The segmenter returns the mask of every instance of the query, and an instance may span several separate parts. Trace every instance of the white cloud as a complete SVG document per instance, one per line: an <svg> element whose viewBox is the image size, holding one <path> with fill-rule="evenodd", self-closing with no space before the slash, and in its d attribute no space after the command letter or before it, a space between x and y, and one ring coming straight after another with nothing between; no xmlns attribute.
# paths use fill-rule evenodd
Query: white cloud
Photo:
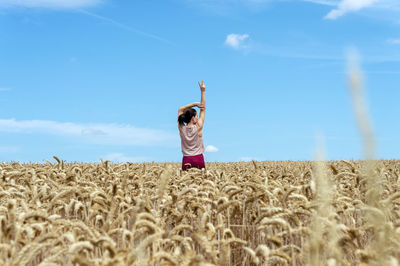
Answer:
<svg viewBox="0 0 400 266"><path fill-rule="evenodd" d="M0 7L16 7L39 8L50 8L63 9L80 8L97 5L103 1L99 0L0 0Z"/></svg>
<svg viewBox="0 0 400 266"><path fill-rule="evenodd" d="M245 9L247 9L258 12L264 9L261 7L267 7L273 4L286 3L288 2L293 3L303 2L334 7L325 17L327 19L335 19L349 12L359 11L360 9L372 6L377 9L395 11L400 11L400 0L181 0L191 5L199 7L206 10L208 12L214 13L218 15L228 15L235 12L235 10L241 12Z"/></svg>
<svg viewBox="0 0 400 266"><path fill-rule="evenodd" d="M243 46L244 41L250 36L247 34L230 34L226 36L225 44L235 49L237 49L244 48L244 44Z"/></svg>
<svg viewBox="0 0 400 266"><path fill-rule="evenodd" d="M103 158L106 160L109 160L113 162L121 163L130 162L146 162L151 161L149 158L145 157L137 157L125 156L124 154L120 153L112 153L107 155Z"/></svg>
<svg viewBox="0 0 400 266"><path fill-rule="evenodd" d="M8 88L0 88L0 91L10 91L12 89Z"/></svg>
<svg viewBox="0 0 400 266"><path fill-rule="evenodd" d="M218 152L219 150L218 148L212 145L207 145L205 149L205 152L211 153Z"/></svg>
<svg viewBox="0 0 400 266"><path fill-rule="evenodd" d="M91 136L107 135L107 133L99 129L86 129L82 130L82 135L87 135L85 136L93 135Z"/></svg>
<svg viewBox="0 0 400 266"><path fill-rule="evenodd" d="M372 7L376 9L396 11L399 11L400 4L400 0L372 0L374 1L366 0L303 0L301 1L317 4L329 6L334 6L339 7L336 9L339 9L340 4L341 5L349 11L357 11L364 7ZM373 5L368 3L373 2ZM357 8L361 6L361 7L362 8L358 9ZM356 10L351 10L355 8L357 9ZM291 2L296 1L294 0ZM346 2L346 4L343 3Z"/></svg>
<svg viewBox="0 0 400 266"><path fill-rule="evenodd" d="M388 39L387 42L391 44L394 44L399 45L400 43L400 39Z"/></svg>
<svg viewBox="0 0 400 266"><path fill-rule="evenodd" d="M174 134L160 130L145 128L137 128L131 125L117 124L93 124L83 124L67 122L62 122L42 120L30 120L20 121L13 119L0 119L0 132L28 134L35 133L79 138L86 142L94 143L104 145L125 145L158 146L171 145L171 143L178 143L177 136Z"/></svg>
<svg viewBox="0 0 400 266"><path fill-rule="evenodd" d="M361 10L361 9L369 7L378 2L380 0L341 0L338 4L336 9L331 10L325 17L327 19L335 19L346 14L347 13Z"/></svg>

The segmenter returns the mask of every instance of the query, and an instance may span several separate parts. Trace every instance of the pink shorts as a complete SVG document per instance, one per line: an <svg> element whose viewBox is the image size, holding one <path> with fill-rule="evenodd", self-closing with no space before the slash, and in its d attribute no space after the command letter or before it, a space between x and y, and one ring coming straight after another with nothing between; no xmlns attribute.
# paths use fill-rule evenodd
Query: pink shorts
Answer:
<svg viewBox="0 0 400 266"><path fill-rule="evenodd" d="M198 154L200 155L190 156L183 156L182 163L182 170L186 170L193 167L201 169L201 168L205 168L205 164L203 154Z"/></svg>

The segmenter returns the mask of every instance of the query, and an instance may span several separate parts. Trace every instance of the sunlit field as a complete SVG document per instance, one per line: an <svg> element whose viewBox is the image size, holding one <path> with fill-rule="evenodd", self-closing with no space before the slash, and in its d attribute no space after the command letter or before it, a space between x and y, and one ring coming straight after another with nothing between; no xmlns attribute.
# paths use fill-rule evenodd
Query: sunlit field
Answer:
<svg viewBox="0 0 400 266"><path fill-rule="evenodd" d="M107 161L88 164L60 162L38 164L0 163L1 199L0 217L1 223L0 265L250 265L353 265L362 263L380 265L395 265L400 257L400 194L399 189L400 161L383 161L275 162L207 163L207 170L192 169L186 172L180 171L180 164L156 163L132 164L112 164Z"/></svg>
<svg viewBox="0 0 400 266"><path fill-rule="evenodd" d="M400 0L188 0L154 1L70 0L0 0L0 136L0 266L300 266L400 266L400 18Z"/></svg>

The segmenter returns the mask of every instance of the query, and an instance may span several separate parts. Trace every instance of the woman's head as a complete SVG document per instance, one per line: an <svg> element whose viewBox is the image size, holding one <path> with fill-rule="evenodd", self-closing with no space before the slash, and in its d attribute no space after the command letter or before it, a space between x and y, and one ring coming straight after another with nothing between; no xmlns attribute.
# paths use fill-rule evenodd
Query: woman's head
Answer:
<svg viewBox="0 0 400 266"><path fill-rule="evenodd" d="M197 121L197 114L196 110L192 108L187 108L178 118L178 123L181 125L187 124L191 122L193 118L193 123L196 123Z"/></svg>

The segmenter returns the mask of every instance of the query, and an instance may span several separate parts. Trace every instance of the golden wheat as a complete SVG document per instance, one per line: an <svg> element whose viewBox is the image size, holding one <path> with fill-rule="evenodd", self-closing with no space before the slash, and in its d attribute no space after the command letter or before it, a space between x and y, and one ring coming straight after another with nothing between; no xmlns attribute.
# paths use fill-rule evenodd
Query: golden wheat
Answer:
<svg viewBox="0 0 400 266"><path fill-rule="evenodd" d="M317 164L310 162L270 162L208 163L206 172L195 169L185 172L179 170L180 165L172 163L113 164L107 160L99 164L67 163L57 158L57 163L36 164L0 163L0 264L7 265L197 265L295 265L317 264L336 265L379 264L396 265L400 259L400 161L375 161L369 173L376 175L374 180L379 180L380 190L378 194L371 187L364 161L336 161Z"/></svg>

